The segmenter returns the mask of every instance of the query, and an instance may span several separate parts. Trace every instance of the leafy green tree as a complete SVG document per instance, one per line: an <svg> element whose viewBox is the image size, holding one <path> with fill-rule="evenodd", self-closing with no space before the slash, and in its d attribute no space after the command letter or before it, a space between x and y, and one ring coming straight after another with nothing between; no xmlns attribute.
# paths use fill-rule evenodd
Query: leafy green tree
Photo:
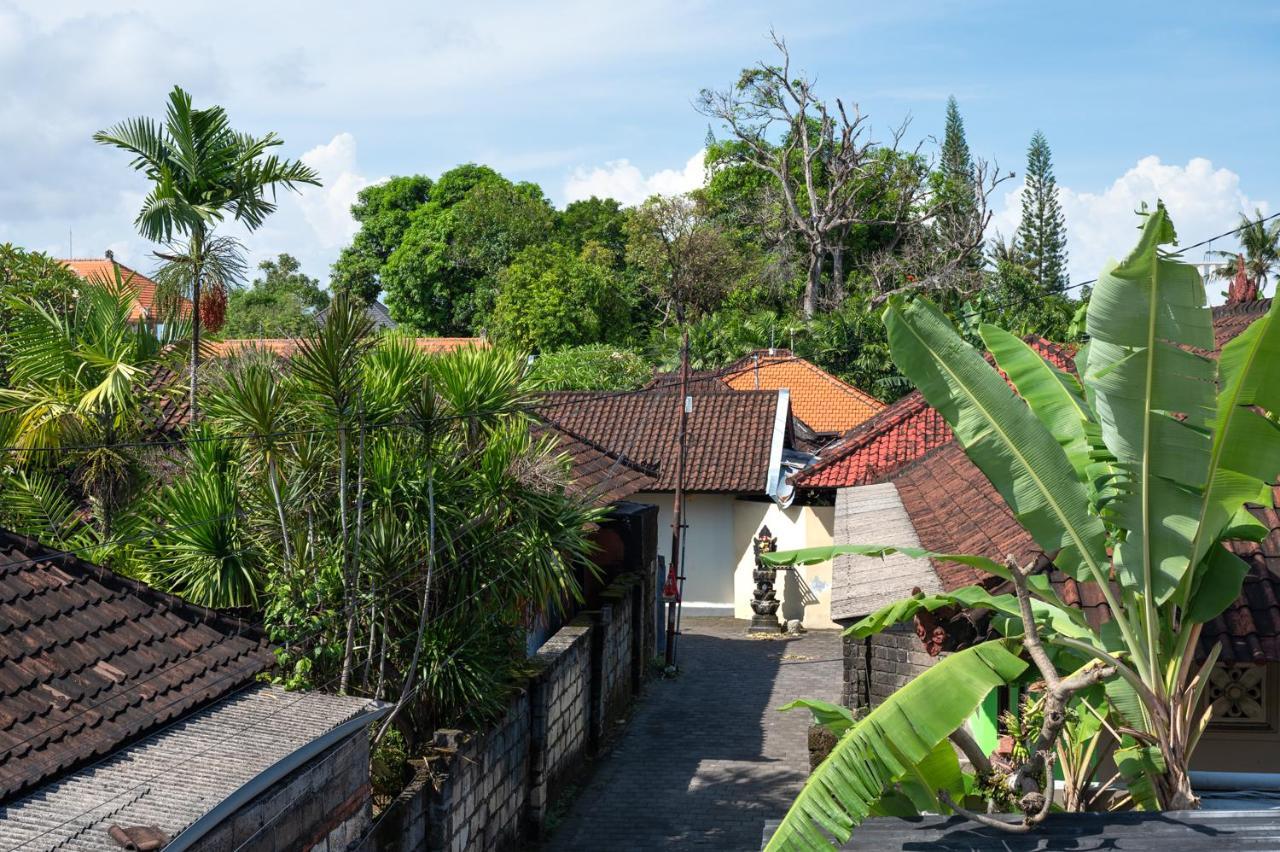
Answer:
<svg viewBox="0 0 1280 852"><path fill-rule="evenodd" d="M253 281L250 288L231 291L229 296L226 322L222 330L224 336L230 338L266 338L299 337L306 333L314 322L315 312L328 305L329 297L319 286L318 280L303 274L297 259L282 252L275 260L263 260L259 265L261 276Z"/></svg>
<svg viewBox="0 0 1280 852"><path fill-rule="evenodd" d="M492 309L497 287L496 276L526 247L543 243L551 238L554 225L555 211L536 184L525 182L514 184L501 178L483 181L466 194L452 209L453 231L449 255L455 267L474 277L472 289L462 303L454 306L454 323L474 328L480 327Z"/></svg>
<svg viewBox="0 0 1280 852"><path fill-rule="evenodd" d="M492 333L495 340L523 350L547 351L589 343L621 341L630 334L629 303L619 277L608 264L608 252L602 249L593 254L591 245L580 255L567 247L551 244L531 246L517 255L513 263L498 275L498 292L492 319Z"/></svg>
<svg viewBox="0 0 1280 852"><path fill-rule="evenodd" d="M465 334L475 331L483 317L493 285L492 277L526 246L549 238L554 213L535 184L513 184L488 167L467 164L443 173L431 188L430 199L411 213L408 226L378 273L385 291L387 305L396 320L423 331L442 334Z"/></svg>
<svg viewBox="0 0 1280 852"><path fill-rule="evenodd" d="M588 243L598 244L610 252L614 268L620 270L625 267L626 233L626 223L628 215L617 200L610 198L591 197L569 203L564 210L557 213L555 224L555 239L577 251L581 251Z"/></svg>
<svg viewBox="0 0 1280 852"><path fill-rule="evenodd" d="M737 278L741 269L738 255L731 241L719 226L705 218L691 196L653 196L633 211L627 223L627 263L661 325L673 320L677 323L713 312L722 304Z"/></svg>
<svg viewBox="0 0 1280 852"><path fill-rule="evenodd" d="M1187 809L1200 804L1189 779L1189 761L1210 717L1202 701L1221 648L1195 659L1202 628L1239 597L1249 565L1224 546L1226 540L1262 540L1272 531L1249 511L1249 504L1271 507L1280 457L1280 380L1280 312L1274 307L1212 359L1188 353L1213 349L1213 333L1203 285L1195 270L1162 250L1177 238L1162 204L1147 216L1139 243L1125 259L1103 270L1090 301L1086 327L1091 341L1075 359L1080 379L1056 369L1016 336L990 325L980 333L996 364L991 366L929 301L895 298L884 314L894 358L954 430L956 438L1053 565L1107 604L1111 620L1099 630L1058 596L1044 571L1043 556L1024 566L983 555L940 554L882 545L839 545L770 556L780 564L813 563L841 553L884 555L895 552L972 566L1011 582L1016 594L994 595L979 585L898 602L853 625L850 635L863 638L925 610L954 605L989 609L1005 639L986 642L919 676L872 714L849 726L829 757L815 772L768 848L830 847L819 825L843 843L898 777L933 777L925 765L930 755L954 741L984 774L980 787L992 801L1022 810L1021 832L1039 824L1048 812L1057 746L1071 714L1105 712L1117 767L1135 804L1144 809ZM1040 679L1034 736L1017 766L1000 772L960 727L972 704L1027 666L1010 651L1027 653ZM926 787L933 804L990 823L961 804L964 784ZM975 689L956 702L955 673Z"/></svg>
<svg viewBox="0 0 1280 852"><path fill-rule="evenodd" d="M40 252L32 252L6 243L0 245L0 339L7 339L13 331L15 318L23 303L37 302L60 314L67 314L74 305L76 291L81 282L78 276L60 262ZM0 359L0 375L3 375L3 361Z"/></svg>
<svg viewBox="0 0 1280 852"><path fill-rule="evenodd" d="M335 291L346 291L366 303L374 301L382 290L380 275L382 267L403 238L411 222L411 214L429 200L433 182L424 175L397 177L361 190L351 211L360 228L350 245L343 249L332 270L332 286Z"/></svg>
<svg viewBox="0 0 1280 852"><path fill-rule="evenodd" d="M170 94L166 118L162 124L146 117L133 118L93 135L96 142L121 149L133 155L132 167L146 175L152 186L134 223L142 237L170 245L165 259L189 283L193 309L191 318L190 403L193 418L197 413L197 377L201 323L201 292L208 273L213 272L215 286L234 276L237 252L234 243L214 238L214 229L229 216L250 231L256 230L277 207L276 189L296 189L300 184L320 185L318 173L299 161L284 160L271 151L284 143L274 132L258 138L233 129L225 110L219 106L195 110L190 95L175 85Z"/></svg>
<svg viewBox="0 0 1280 852"><path fill-rule="evenodd" d="M652 367L641 355L631 349L601 344L585 344L542 354L536 358L530 371L530 381L540 388L548 390L592 390L615 391L633 390L642 387L653 375Z"/></svg>
<svg viewBox="0 0 1280 852"><path fill-rule="evenodd" d="M1021 220L1015 239L1018 248L1039 289L1049 293L1062 293L1068 285L1066 225L1059 201L1049 145L1043 133L1036 130L1030 143L1022 202Z"/></svg>

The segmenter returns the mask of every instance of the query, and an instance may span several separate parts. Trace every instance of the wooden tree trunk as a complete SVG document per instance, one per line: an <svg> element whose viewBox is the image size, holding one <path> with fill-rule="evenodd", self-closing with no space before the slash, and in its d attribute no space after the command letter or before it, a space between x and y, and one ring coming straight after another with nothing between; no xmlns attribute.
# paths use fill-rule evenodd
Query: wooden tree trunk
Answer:
<svg viewBox="0 0 1280 852"><path fill-rule="evenodd" d="M821 275L824 252L820 248L811 249L808 258L808 272L803 304L803 313L806 320L813 320L817 313L821 287Z"/></svg>

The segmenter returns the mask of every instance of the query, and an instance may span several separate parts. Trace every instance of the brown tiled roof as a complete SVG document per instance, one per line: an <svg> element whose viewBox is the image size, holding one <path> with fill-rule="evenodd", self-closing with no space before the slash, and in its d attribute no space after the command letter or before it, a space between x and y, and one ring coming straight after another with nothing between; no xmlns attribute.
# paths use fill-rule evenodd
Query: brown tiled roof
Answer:
<svg viewBox="0 0 1280 852"><path fill-rule="evenodd" d="M923 548L937 552L978 554L1001 560L1010 554L1025 566L1041 552L1029 533L1019 524L1001 496L956 442L950 442L898 472L893 479ZM1199 650L1201 657L1216 643L1223 644L1222 662L1280 662L1280 514L1275 509L1254 507L1252 512L1272 530L1264 542L1232 542L1228 546L1251 565L1240 598L1221 615L1204 625ZM1082 608L1095 628L1110 618L1101 590L1091 583L1079 583L1051 567L1049 580L1066 603ZM968 566L933 561L935 572L943 588L950 591L965 585L981 584L1000 594L1013 590L1000 579ZM1274 496L1280 501L1280 488Z"/></svg>
<svg viewBox="0 0 1280 852"><path fill-rule="evenodd" d="M95 565L45 549L32 540L0 530L0 801L40 784L69 769L106 754L173 719L250 683L275 662L264 634L237 621L189 604Z"/></svg>
<svg viewBox="0 0 1280 852"><path fill-rule="evenodd" d="M298 348L299 338L234 338L220 341L214 341L209 344L210 357L227 357L251 350L257 350L283 357L292 356ZM420 351L431 354L469 347L483 348L488 346L487 339L474 337L425 337L413 339L413 343Z"/></svg>
<svg viewBox="0 0 1280 852"><path fill-rule="evenodd" d="M816 432L842 433L857 426L885 408L883 403L855 387L844 382L807 360L796 356L784 349L755 351L724 369L724 381L735 390L789 390L793 414Z"/></svg>
<svg viewBox="0 0 1280 852"><path fill-rule="evenodd" d="M1024 563L1039 551L1035 542L1012 515L1000 495L971 461L957 442L950 441L897 472L892 478L922 546L934 552L1014 556ZM958 564L935 562L935 571L944 589L950 591L965 585L987 582L993 578L980 570Z"/></svg>
<svg viewBox="0 0 1280 852"><path fill-rule="evenodd" d="M1245 302L1230 303L1212 308L1215 343L1215 348L1219 349L1242 332L1254 321L1270 310L1272 299L1268 298Z"/></svg>
<svg viewBox="0 0 1280 852"><path fill-rule="evenodd" d="M168 438L190 423L189 377L165 365L159 365L153 370L147 385L147 397L144 401L145 414L148 428L156 435Z"/></svg>
<svg viewBox="0 0 1280 852"><path fill-rule="evenodd" d="M792 482L800 488L836 488L868 484L883 481L897 470L935 448L952 440L952 432L942 416L929 406L920 391L913 391L845 435L820 453L817 463L793 476ZM1057 367L1064 370L1074 369L1074 354L1067 348L1036 336L1027 336L1026 342Z"/></svg>
<svg viewBox="0 0 1280 852"><path fill-rule="evenodd" d="M764 494L768 480L770 456L780 396L777 391L707 391L705 386L691 390L693 409L688 419L685 488L692 491ZM644 467L657 470L656 491L674 491L676 479L677 439L681 397L666 386L639 392L566 392L547 394L536 407L539 418Z"/></svg>
<svg viewBox="0 0 1280 852"><path fill-rule="evenodd" d="M93 259L68 259L59 261L81 278L88 280L114 281L113 263L119 267L121 280L135 291L134 303L130 316L131 322L138 322L148 318L159 319L156 304L156 284L153 280L125 265L107 258L95 258ZM184 317L190 314L190 301L182 297L180 311Z"/></svg>
<svg viewBox="0 0 1280 852"><path fill-rule="evenodd" d="M549 436L556 440L557 449L568 457L575 492L596 505L606 505L626 498L638 492L653 489L657 482L655 469L644 467L587 439L551 425L539 423L534 428L536 437Z"/></svg>

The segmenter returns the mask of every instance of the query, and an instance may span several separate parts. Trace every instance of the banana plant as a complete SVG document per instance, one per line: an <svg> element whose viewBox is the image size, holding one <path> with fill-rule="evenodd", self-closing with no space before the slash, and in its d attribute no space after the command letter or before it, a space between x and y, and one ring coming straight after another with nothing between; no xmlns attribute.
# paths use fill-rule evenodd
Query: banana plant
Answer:
<svg viewBox="0 0 1280 852"><path fill-rule="evenodd" d="M923 610L956 604L994 610L996 627L1020 638L1047 683L1105 679L1110 722L1127 736L1115 759L1137 803L1166 810L1198 806L1188 775L1188 762L1211 713L1202 700L1218 648L1199 661L1194 658L1202 626L1238 598L1247 566L1223 545L1233 539L1259 540L1268 531L1248 512L1248 505L1271 506L1280 460L1280 325L1274 307L1214 357L1212 318L1198 272L1165 248L1177 238L1163 204L1145 216L1137 247L1102 270L1085 318L1090 341L1075 358L1080 378L1061 372L1012 335L987 325L980 332L996 366L963 340L947 318L927 300L893 299L883 314L895 362L950 424L956 438L1046 555L1031 565L1000 564L988 554L954 555L865 543L772 554L765 558L780 565L821 562L839 553L904 555L962 562L1013 581L1016 596L999 596L977 587L899 602L854 624L852 635L867 636ZM1100 591L1111 619L1097 630L1054 594L1043 573L1050 560L1060 570ZM910 684L920 710L949 700L933 667ZM830 789L832 775L841 772L846 736L806 786ZM817 818L813 809L793 807L782 827L797 837ZM847 839L849 822L820 823L838 840ZM862 806L838 794L835 806L856 815ZM1041 745L1051 761L1062 724Z"/></svg>

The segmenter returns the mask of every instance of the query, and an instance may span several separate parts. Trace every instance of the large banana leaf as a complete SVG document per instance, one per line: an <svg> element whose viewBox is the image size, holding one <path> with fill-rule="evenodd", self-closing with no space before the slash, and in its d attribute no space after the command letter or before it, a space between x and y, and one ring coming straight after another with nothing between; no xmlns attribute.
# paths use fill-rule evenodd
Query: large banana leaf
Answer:
<svg viewBox="0 0 1280 852"><path fill-rule="evenodd" d="M1092 579L1101 580L1106 574L1105 531L1101 520L1089 511L1089 495L1057 440L982 356L959 337L950 321L926 299L905 302L895 298L883 315L896 364L915 382L930 404L942 413L969 456L995 486L1018 519L1046 553L1056 553L1056 565L1076 578L1084 565Z"/></svg>
<svg viewBox="0 0 1280 852"><path fill-rule="evenodd" d="M1223 348L1219 362L1220 391L1213 426L1213 436L1208 469L1208 483L1202 497L1191 557L1198 573L1213 574L1212 560L1204 561L1215 542L1225 535L1240 537L1233 528L1233 518L1239 517L1245 502L1271 506L1272 490L1269 484L1280 471L1280 429L1257 409L1273 414L1280 411L1280 328L1274 301L1269 311ZM1193 584L1203 590L1206 583L1234 583L1233 598L1240 585L1230 577L1197 577Z"/></svg>
<svg viewBox="0 0 1280 852"><path fill-rule="evenodd" d="M1058 370L1018 337L993 325L984 324L979 328L982 340L998 366L1006 375L1033 412L1053 435L1063 449L1081 481L1086 481L1090 460L1090 445L1085 427L1092 417L1083 397L1083 392L1075 376Z"/></svg>
<svg viewBox="0 0 1280 852"><path fill-rule="evenodd" d="M831 837L843 844L893 782L911 773L911 767L922 764L939 744L964 723L990 691L1019 677L1028 665L1002 641L987 642L946 657L901 688L850 729L840 740L828 758L814 771L765 850L832 849Z"/></svg>
<svg viewBox="0 0 1280 852"><path fill-rule="evenodd" d="M1012 580L1007 566L990 558L977 555L933 552L918 547L874 544L835 544L761 554L761 559L768 564L783 566L810 565L827 562L839 555L853 555L882 558L890 555L899 554L917 559L924 558L940 561L968 565L1006 580ZM1031 592L1041 599L1058 606L1065 606L1055 593L1047 577L1041 573L1028 577L1028 585Z"/></svg>
<svg viewBox="0 0 1280 852"><path fill-rule="evenodd" d="M1200 277L1194 268L1161 253L1159 246L1176 241L1176 234L1162 204L1147 217L1137 247L1122 261L1103 270L1093 293L1086 326L1092 341L1084 381L1091 391L1104 440L1121 474L1113 483L1119 492L1108 508L1109 515L1123 531L1114 552L1115 573L1123 588L1160 604L1169 599L1180 584L1189 564L1201 506L1199 492L1206 486L1211 446L1208 428L1215 405L1215 371L1212 361L1190 350L1213 348L1212 322Z"/></svg>
<svg viewBox="0 0 1280 852"><path fill-rule="evenodd" d="M859 639L876 634L895 624L911 619L922 610L931 612L946 606L988 609L1014 619L1020 630L1022 624L1020 608L1015 596L1011 594L994 595L979 586L966 586L950 592L912 597L897 601L863 618L848 628L845 634ZM1046 625L1052 633L1093 644L1098 642L1079 609L1066 606L1058 606L1034 598L1031 603L1034 617L1038 623Z"/></svg>

